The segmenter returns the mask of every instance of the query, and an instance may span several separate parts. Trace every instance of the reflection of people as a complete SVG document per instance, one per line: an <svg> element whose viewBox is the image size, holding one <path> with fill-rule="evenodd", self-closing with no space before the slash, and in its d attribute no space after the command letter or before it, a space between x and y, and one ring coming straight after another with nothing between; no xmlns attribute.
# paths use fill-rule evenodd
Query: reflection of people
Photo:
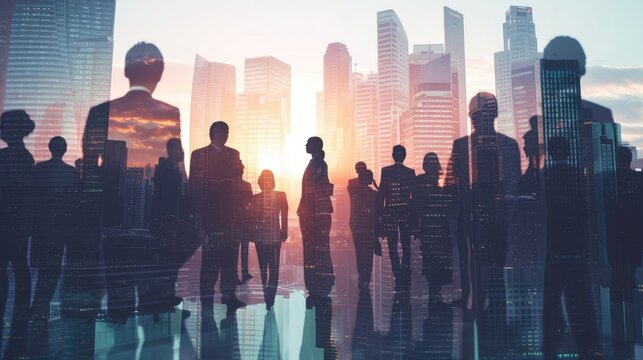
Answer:
<svg viewBox="0 0 643 360"><path fill-rule="evenodd" d="M575 342L581 359L594 359L599 346L597 328L591 298L590 275L587 268L589 252L585 222L587 214L584 194L585 180L582 170L566 163L570 151L568 139L560 136L554 136L548 140L547 151L552 163L546 167L547 191L547 231L546 262L544 278L543 332L544 330L543 349L545 359L557 359L559 342L565 330L563 300Z"/></svg>
<svg viewBox="0 0 643 360"><path fill-rule="evenodd" d="M309 305L317 298L322 298L329 295L335 280L332 261L330 254L329 234L331 226L333 207L330 197L333 192L333 187L328 178L328 166L324 160L323 141L318 137L310 137L306 144L306 151L312 158L305 170L302 181L302 193L297 212L299 217L304 249L304 278L306 287L312 300L307 300Z"/></svg>
<svg viewBox="0 0 643 360"><path fill-rule="evenodd" d="M204 317L212 317L213 311L214 289L217 279L221 272L221 280L220 287L222 295L221 299L222 303L227 305L228 311L232 312L246 304L237 299L235 292L237 283L235 263L235 253L236 247L233 235L234 199L234 165L240 162L239 151L225 146L229 133L229 127L225 122L217 121L212 124L210 128L211 145L195 150L192 154L190 168L190 179L189 184L197 225L205 235L202 246L202 260L200 286Z"/></svg>
<svg viewBox="0 0 643 360"><path fill-rule="evenodd" d="M79 174L74 167L67 164L62 160L67 148L67 144L64 138L57 136L50 140L49 147L52 156L50 160L38 163L35 168L34 193L39 205L34 208L34 228L31 251L32 266L37 266L38 272L32 308L33 326L31 335L33 356L42 356L47 354L48 326L50 311L50 305L61 274L61 269L64 250L71 239L76 236L75 229L78 222L78 213L80 182Z"/></svg>
<svg viewBox="0 0 643 360"><path fill-rule="evenodd" d="M454 143L445 184L456 197L457 221L456 235L460 262L461 283L463 296L457 305L466 305L469 294L473 295L472 312L479 328L480 352L484 354L497 354L498 347L503 348L497 342L498 332L502 332L502 325L495 324L505 324L505 295L503 267L505 263L507 234L507 220L510 214L509 203L504 198L517 195L517 186L520 175L519 152L516 141L495 131L494 123L498 113L497 100L492 93L482 92L475 95L470 101L469 110L473 131L470 136L457 139Z"/></svg>
<svg viewBox="0 0 643 360"><path fill-rule="evenodd" d="M27 256L31 232L32 210L32 189L34 173L34 161L32 156L25 146L23 140L34 130L35 125L26 112L22 110L5 111L0 118L0 137L8 146L0 150L0 233L2 237L0 247L0 322L4 323L4 313L8 295L8 280L7 269L10 262L12 267L15 281L13 313L11 328L11 332L4 356L8 359L18 358L26 355L27 330L30 312L31 279Z"/></svg>
<svg viewBox="0 0 643 360"><path fill-rule="evenodd" d="M90 219L91 223L102 224L103 248L107 294L107 310L108 320L121 325L134 315L137 306L142 310L150 307L169 310L178 303L175 297L159 299L149 293L154 287L150 285L154 279L144 268L155 263L153 254L158 252L159 244L154 239L150 242L149 224L152 213L149 173L144 170L155 164L164 153L169 139L180 138L180 116L179 109L151 97L163 73L164 63L162 54L154 44L141 42L132 47L126 54L125 65L125 75L129 80L131 89L122 97L96 106L89 110L83 141L83 191L89 199L91 208L97 207L103 209L96 219Z"/></svg>
<svg viewBox="0 0 643 360"><path fill-rule="evenodd" d="M355 323L351 346L351 351L352 359L357 360L368 360L377 358L380 354L381 349L378 345L378 340L374 328L374 322L373 305L371 293L369 289L365 289L364 291L360 291L355 316Z"/></svg>
<svg viewBox="0 0 643 360"><path fill-rule="evenodd" d="M372 189L369 185L373 183L373 173L369 170L362 170L358 177L359 183L356 185L349 184L348 189L350 200L350 219L349 224L352 234L355 248L357 269L359 277L358 282L358 286L361 291L368 289L371 279L374 252L379 244L378 234L380 233L380 223L381 201L379 194L376 190Z"/></svg>
<svg viewBox="0 0 643 360"><path fill-rule="evenodd" d="M261 272L261 278L267 310L272 309L275 299L279 275L279 262L281 245L288 237L288 206L285 192L275 190L275 181L273 173L269 170L263 170L258 180L261 192L253 196L253 205L255 230L253 235Z"/></svg>
<svg viewBox="0 0 643 360"><path fill-rule="evenodd" d="M403 165L406 155L406 149L400 145L394 145L392 154L395 164L382 168L381 175L380 192L383 201L382 220L383 232L387 239L392 270L397 283L410 281L411 269L411 236L409 223L411 200L415 177L415 171ZM399 259L398 242L402 244L402 260Z"/></svg>
<svg viewBox="0 0 643 360"><path fill-rule="evenodd" d="M282 358L280 348L280 344L279 331L274 311L267 311L264 320L264 329L261 344L259 348L259 353L257 357L258 360L269 359L274 359L281 360Z"/></svg>

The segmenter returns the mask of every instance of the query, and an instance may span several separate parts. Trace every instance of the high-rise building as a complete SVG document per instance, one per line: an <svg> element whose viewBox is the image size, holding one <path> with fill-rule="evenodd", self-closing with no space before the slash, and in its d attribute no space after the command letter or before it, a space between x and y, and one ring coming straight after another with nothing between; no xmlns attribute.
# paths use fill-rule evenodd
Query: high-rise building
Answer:
<svg viewBox="0 0 643 360"><path fill-rule="evenodd" d="M291 78L291 69L289 65L271 56L246 59L244 74L244 92L239 95L237 106L236 137L236 145L245 166L245 178L257 189L257 180L260 173L263 169L271 169L275 175L276 184L277 188L287 188L286 180L285 147L285 138L290 128Z"/></svg>
<svg viewBox="0 0 643 360"><path fill-rule="evenodd" d="M457 113L454 118L459 119L459 137L466 136L468 125L467 115L466 76L464 29L464 20L462 14L448 7L444 7L444 24L445 46L445 52L451 54L451 60L455 69L453 73L454 83L457 84Z"/></svg>
<svg viewBox="0 0 643 360"><path fill-rule="evenodd" d="M511 102L513 110L512 116L513 120L514 133L505 133L509 136L514 136L521 149L525 146L523 137L531 128L530 119L538 113L538 106L536 86L538 74L536 72L536 60L529 60L524 62L520 62L512 64L511 73ZM528 165L528 161L527 157L521 157L521 167L524 173Z"/></svg>
<svg viewBox="0 0 643 360"><path fill-rule="evenodd" d="M324 106L323 128L319 134L324 141L326 155L325 159L329 165L329 176L334 181L340 183L347 181L353 174L355 137L352 101L352 61L346 45L339 43L330 43L324 56L324 92L323 96Z"/></svg>
<svg viewBox="0 0 643 360"><path fill-rule="evenodd" d="M233 130L235 125L236 111L236 76L234 66L216 62L211 62L197 54L195 60L192 88L190 118L190 151L203 147L210 143L209 134L209 128L214 121L225 121ZM234 146L235 132L231 130L229 142Z"/></svg>
<svg viewBox="0 0 643 360"><path fill-rule="evenodd" d="M26 144L38 161L51 157L47 148L35 139L48 139L59 134L67 140L68 150L65 159L71 162L80 157L80 140L89 108L109 98L113 44L113 30L115 6L115 0L92 1L88 0L63 1L59 0L37 1L15 1L12 14L10 42L6 75L4 109L25 109L37 125L34 134L26 139ZM56 115L52 116L53 108Z"/></svg>
<svg viewBox="0 0 643 360"><path fill-rule="evenodd" d="M391 155L392 147L399 143L399 121L402 113L408 109L408 89L409 85L408 58L408 40L402 24L396 13L392 10L377 12L378 61L378 88L379 94L378 105L379 109L378 114L379 157L374 165L375 173L379 175L380 168L393 162Z"/></svg>
<svg viewBox="0 0 643 360"><path fill-rule="evenodd" d="M356 159L359 161L364 161L368 167L374 170L374 174L378 172L378 167L377 163L379 147L378 126L378 75L373 73L369 74L365 77L355 72L354 77L354 105L355 127L355 137Z"/></svg>
<svg viewBox="0 0 643 360"><path fill-rule="evenodd" d="M410 109L403 113L400 122L400 132L401 144L407 148L407 165L420 173L423 166L423 160L426 153L433 152L437 154L443 167L446 168L457 131L458 123L453 121L454 103L451 82L451 59L450 54L442 54L424 66L410 65L413 69L422 69L427 75L419 76L413 80L419 84ZM417 71L415 75L421 75Z"/></svg>
<svg viewBox="0 0 643 360"><path fill-rule="evenodd" d="M525 123L529 131L528 117L536 113L526 114L519 114L520 118L514 118L515 113L513 108L512 85L514 72L513 68L517 67L523 69L530 64L535 65L535 61L540 57L537 48L537 42L533 20L532 8L523 6L510 6L505 15L505 21L503 25L503 50L494 54L495 76L495 88L499 115L496 121L496 127L498 131L509 136L516 135L519 140L525 132L518 132L518 127L524 128ZM524 91L532 93L535 82L530 89L524 81L523 83ZM524 111L524 103L518 103L522 111Z"/></svg>
<svg viewBox="0 0 643 360"><path fill-rule="evenodd" d="M2 112L4 108L3 106L4 102L6 79L6 75L8 58L10 39L12 14L13 8L13 0L2 0L0 3L0 112Z"/></svg>

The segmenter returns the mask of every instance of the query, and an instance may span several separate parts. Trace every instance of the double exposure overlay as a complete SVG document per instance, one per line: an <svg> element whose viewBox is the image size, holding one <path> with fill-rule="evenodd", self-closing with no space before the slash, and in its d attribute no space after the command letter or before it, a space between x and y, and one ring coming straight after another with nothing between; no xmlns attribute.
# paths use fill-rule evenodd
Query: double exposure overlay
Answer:
<svg viewBox="0 0 643 360"><path fill-rule="evenodd" d="M486 359L643 359L643 161L636 154L643 146L643 74L642 29L635 15L643 13L643 4L632 2L619 10L620 22L604 23L616 10L607 3L534 1L533 6L469 3L449 7L420 1L308 4L284 0L230 4L206 1L0 0L0 359Z"/></svg>

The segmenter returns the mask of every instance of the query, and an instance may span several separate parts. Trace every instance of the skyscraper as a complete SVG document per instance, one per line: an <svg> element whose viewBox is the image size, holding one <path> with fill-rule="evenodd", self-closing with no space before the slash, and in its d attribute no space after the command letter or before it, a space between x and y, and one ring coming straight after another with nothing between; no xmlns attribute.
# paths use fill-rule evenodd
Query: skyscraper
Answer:
<svg viewBox="0 0 643 360"><path fill-rule="evenodd" d="M103 0L99 1L79 0L70 1L52 0L38 2L14 1L6 79L4 109L25 109L36 123L35 135L25 140L37 161L50 157L44 140L61 134L68 142L68 151L65 158L71 162L80 156L80 139L89 107L108 99L110 83L113 45L113 31L115 4L114 0Z"/></svg>
<svg viewBox="0 0 643 360"><path fill-rule="evenodd" d="M227 122L230 127L234 129L236 114L236 75L234 66L226 64L208 61L197 53L195 60L191 100L190 123L190 151L200 148L210 143L209 134L209 128L212 123L219 120ZM229 143L234 144L235 133L231 131Z"/></svg>
<svg viewBox="0 0 643 360"><path fill-rule="evenodd" d="M520 148L525 147L523 136L531 129L530 120L538 111L538 105L536 85L537 81L537 68L536 59L512 64L511 70L510 87L510 94L513 111L512 117L513 123L514 133L507 133L508 136L515 136L515 140L518 141ZM528 167L528 159L525 157L521 157L521 167L523 171Z"/></svg>
<svg viewBox="0 0 643 360"><path fill-rule="evenodd" d="M426 64L426 75L418 78L412 77L417 84L417 90L410 109L402 114L400 122L400 133L401 143L407 148L407 160L408 166L415 169L419 172L422 167L425 154L429 152L436 152L443 167L446 168L455 136L458 130L458 123L453 121L454 103L451 82L451 59L450 54L440 54L437 58ZM411 64L411 69L422 69L424 68ZM420 73L414 72L415 76Z"/></svg>
<svg viewBox="0 0 643 360"><path fill-rule="evenodd" d="M467 136L467 113L466 106L467 102L466 89L465 43L464 40L464 20L462 14L448 7L444 7L444 24L445 46L445 52L451 54L451 60L455 68L454 74L457 79L457 102L458 100L456 118L459 118L459 132L458 136Z"/></svg>
<svg viewBox="0 0 643 360"><path fill-rule="evenodd" d="M519 140L525 132L517 132L517 127L529 129L528 118L536 112L528 114L515 114L513 106L512 93L512 76L514 67L524 68L531 63L535 65L535 61L540 57L537 48L537 42L531 7L517 6L510 6L505 15L505 21L503 25L503 50L494 54L496 96L498 101L499 114L496 127L498 131L509 136L516 135ZM534 91L523 82L524 91ZM523 103L518 102L517 105L523 107L522 111L524 111ZM514 118L514 114L521 117Z"/></svg>
<svg viewBox="0 0 643 360"><path fill-rule="evenodd" d="M354 105L355 127L355 139L356 157L358 161L364 161L370 169L377 169L377 163L379 147L378 126L378 75L373 73L369 74L365 77L355 72L354 77Z"/></svg>
<svg viewBox="0 0 643 360"><path fill-rule="evenodd" d="M323 128L320 135L324 141L326 154L325 160L331 165L329 169L329 177L337 182L343 182L352 176L354 160L354 145L355 141L354 132L354 123L352 111L352 93L351 89L352 79L352 61L346 45L339 43L330 43L327 48L324 58L324 92L323 96L324 106Z"/></svg>
<svg viewBox="0 0 643 360"><path fill-rule="evenodd" d="M237 107L236 136L236 145L241 154L245 169L245 178L256 187L258 177L262 169L271 169L275 175L277 188L286 188L285 179L285 138L290 126L291 78L291 69L289 65L271 56L245 59L244 92L239 95Z"/></svg>
<svg viewBox="0 0 643 360"><path fill-rule="evenodd" d="M378 88L379 94L378 105L379 157L373 167L379 170L382 166L392 163L391 155L392 147L399 142L399 122L401 114L408 109L408 90L409 86L408 57L408 40L402 24L396 13L392 10L386 10L377 13L378 61Z"/></svg>
<svg viewBox="0 0 643 360"><path fill-rule="evenodd" d="M4 98L5 94L6 76L8 58L10 39L12 14L13 8L13 0L2 0L0 3L0 112L3 111Z"/></svg>

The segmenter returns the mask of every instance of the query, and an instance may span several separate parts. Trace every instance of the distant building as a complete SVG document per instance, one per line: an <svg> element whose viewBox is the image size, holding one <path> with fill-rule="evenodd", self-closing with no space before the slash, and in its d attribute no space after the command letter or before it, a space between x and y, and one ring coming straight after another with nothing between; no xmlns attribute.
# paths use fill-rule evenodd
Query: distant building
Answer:
<svg viewBox="0 0 643 360"><path fill-rule="evenodd" d="M464 19L462 14L445 6L444 9L444 25L445 47L445 52L451 54L451 59L456 71L453 72L454 85L457 85L457 105L455 108L457 113L455 117L459 119L459 132L458 137L466 136L468 127L467 107L468 101L466 93L466 66L465 51L464 28Z"/></svg>
<svg viewBox="0 0 643 360"><path fill-rule="evenodd" d="M362 74L354 73L354 106L356 159L359 161L364 161L370 169L373 169L375 175L379 169L378 160L379 143L378 128L378 74L368 74L365 78Z"/></svg>
<svg viewBox="0 0 643 360"><path fill-rule="evenodd" d="M192 88L190 115L190 151L206 146L210 143L209 128L214 121L225 121L233 130L235 126L236 116L236 76L235 67L231 65L209 61L197 54L195 60ZM235 144L235 132L231 130L229 144Z"/></svg>

